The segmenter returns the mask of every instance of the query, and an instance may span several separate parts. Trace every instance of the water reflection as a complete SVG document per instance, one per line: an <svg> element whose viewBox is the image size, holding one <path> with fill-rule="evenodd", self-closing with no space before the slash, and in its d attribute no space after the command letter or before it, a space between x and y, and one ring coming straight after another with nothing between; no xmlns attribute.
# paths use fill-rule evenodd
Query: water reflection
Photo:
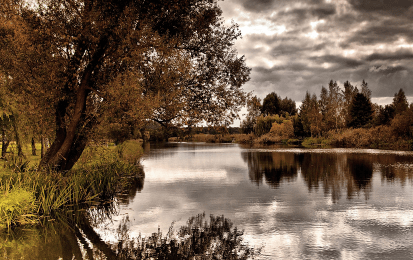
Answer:
<svg viewBox="0 0 413 260"><path fill-rule="evenodd" d="M366 154L354 153L350 150L346 153L326 152L322 150L318 151L316 150L304 152L300 149L298 152L281 150L279 151L271 151L253 150L249 149L241 153L242 158L248 164L248 173L250 181L257 185L262 185L264 181L272 188L279 188L281 183L286 182L286 183L295 181L299 171L310 192L313 190L323 189L325 195L330 195L334 203L342 197L342 192L346 191L346 198L350 199L362 192L367 200L371 191L371 182L374 170L380 171L383 181L400 181L403 186L408 181L412 181L412 177L413 165L411 157L392 154Z"/></svg>
<svg viewBox="0 0 413 260"><path fill-rule="evenodd" d="M250 180L257 185L262 184L264 177L266 182L270 187L275 188L279 187L280 183L284 181L290 182L295 180L297 177L298 168L299 166L297 162L297 155L290 153L259 153L250 151L241 153L242 158L248 165L248 171Z"/></svg>
<svg viewBox="0 0 413 260"><path fill-rule="evenodd" d="M116 238L116 243L106 243L96 231L96 226L101 222L112 216L113 210L100 208L85 212L77 212L74 216L66 215L52 222L45 222L43 226L31 229L16 229L10 234L0 233L0 254L6 259L102 259L174 259L178 260L193 259L245 259L249 259L260 252L243 242L243 232L233 227L232 221L222 216L210 216L208 220L205 213L189 218L186 225L176 230L171 226L168 233L164 236L160 230L147 237L130 237L130 224L129 217L124 217L116 230L112 233Z"/></svg>
<svg viewBox="0 0 413 260"><path fill-rule="evenodd" d="M120 257L119 252L128 257L129 248L135 248L127 245L132 237L157 241L161 233L167 236L170 225L188 227L187 219L202 212L218 216L223 215L233 221L234 225L245 231L242 239L252 246L262 247L262 251L257 260L280 259L409 259L413 254L413 152L408 153L375 150L327 149L242 148L234 144L227 145L187 144L152 146L142 162L146 173L145 183L137 184L134 191L125 191L117 200L119 204L114 215L110 218L100 213L99 208L89 210L90 217L84 223L89 224L104 243L94 240L85 226L77 225L86 242L70 238L77 235L76 231L63 231L55 240L56 248L38 247L47 252L58 250L65 243L82 245L78 251L72 247L65 257L82 254L82 256L104 254L105 244ZM27 234L15 240L25 241ZM59 242L61 235L68 242ZM35 241L47 240L43 236ZM1 248L0 255L4 255Z"/></svg>

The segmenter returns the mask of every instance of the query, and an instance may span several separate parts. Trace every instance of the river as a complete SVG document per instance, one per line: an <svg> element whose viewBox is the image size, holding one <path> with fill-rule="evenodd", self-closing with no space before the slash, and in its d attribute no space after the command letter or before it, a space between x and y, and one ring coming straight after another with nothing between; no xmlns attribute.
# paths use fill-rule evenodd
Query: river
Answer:
<svg viewBox="0 0 413 260"><path fill-rule="evenodd" d="M243 232L243 242L261 251L257 259L413 259L413 152L360 149L312 149L279 147L275 146L256 148L246 147L235 144L170 143L148 147L142 161L145 174L145 182L129 193L118 197L116 210L113 216L94 225L94 230L106 244L113 244L119 239L115 229L128 217L128 237L148 236L159 230L165 235L172 225L177 228L185 225L190 217L200 214L224 216Z"/></svg>

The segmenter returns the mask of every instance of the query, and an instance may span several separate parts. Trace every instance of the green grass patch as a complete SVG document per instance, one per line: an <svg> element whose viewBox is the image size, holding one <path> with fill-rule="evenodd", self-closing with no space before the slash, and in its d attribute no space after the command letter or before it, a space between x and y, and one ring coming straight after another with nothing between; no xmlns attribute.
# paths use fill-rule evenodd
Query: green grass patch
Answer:
<svg viewBox="0 0 413 260"><path fill-rule="evenodd" d="M8 161L9 165L5 164L8 171L0 175L0 228L9 228L16 225L32 223L37 219L54 214L54 212L73 206L86 206L92 203L111 200L116 193L122 191L130 178L143 178L143 171L137 164L139 158L143 153L141 143L134 141L129 141L117 147L113 146L92 146L87 148L79 161L72 170L64 174L55 172L45 172L26 166L22 166L26 161L17 159Z"/></svg>

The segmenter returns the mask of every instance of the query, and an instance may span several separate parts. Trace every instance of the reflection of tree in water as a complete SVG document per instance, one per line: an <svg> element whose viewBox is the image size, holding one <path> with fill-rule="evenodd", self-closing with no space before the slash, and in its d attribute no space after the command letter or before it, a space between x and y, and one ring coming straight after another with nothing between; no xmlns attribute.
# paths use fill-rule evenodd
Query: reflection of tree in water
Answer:
<svg viewBox="0 0 413 260"><path fill-rule="evenodd" d="M248 163L248 167L249 177L252 182L258 185L262 184L264 180L271 188L277 188L284 181L292 181L297 178L299 169L307 185L310 192L322 188L326 195L331 195L334 202L339 200L344 190L347 192L347 198L349 199L363 191L367 200L371 189L371 181L373 173L373 165L378 159L377 155L365 154L318 153L311 152L298 154L287 152L242 152L242 159Z"/></svg>
<svg viewBox="0 0 413 260"><path fill-rule="evenodd" d="M133 176L130 176L124 177L123 182L123 190L119 191L116 197L120 203L127 204L129 203L130 199L133 199L136 195L137 191L138 192L140 193L143 189L144 185L145 174L143 169L140 170L142 174Z"/></svg>
<svg viewBox="0 0 413 260"><path fill-rule="evenodd" d="M280 183L285 180L290 181L294 180L297 176L297 168L298 170L296 159L297 155L292 153L264 152L242 152L242 159L248 163L248 167L249 177L252 182L258 185L262 184L264 177L266 182L270 187L275 188L279 187Z"/></svg>
<svg viewBox="0 0 413 260"><path fill-rule="evenodd" d="M332 198L334 202L339 199L341 195L341 188L346 179L343 169L345 167L345 163L343 162L343 158L341 158L336 154L308 153L304 153L299 156L302 175L310 191L314 189L317 191L321 184L323 188L326 195L331 193Z"/></svg>
<svg viewBox="0 0 413 260"><path fill-rule="evenodd" d="M210 216L209 220L203 214L190 218L186 225L175 231L172 225L166 237L159 230L146 238L129 238L129 219L125 217L114 235L119 241L114 244L108 244L104 242L94 228L96 223L111 215L110 210L101 207L90 214L80 212L73 217L71 213L53 222L45 221L43 227L31 230L23 229L16 229L13 234L0 233L0 254L7 259L134 259L249 259L260 252L250 247L242 241L243 233L232 226L232 222L223 216Z"/></svg>
<svg viewBox="0 0 413 260"><path fill-rule="evenodd" d="M353 178L357 188L360 190L369 188L371 185L371 180L373 173L373 162L371 156L353 154L348 156L347 160L348 164L348 169Z"/></svg>
<svg viewBox="0 0 413 260"><path fill-rule="evenodd" d="M379 170L381 173L381 177L382 181L392 182L399 181L403 187L407 181L413 183L413 156L391 155L378 155L375 165L375 169Z"/></svg>
<svg viewBox="0 0 413 260"><path fill-rule="evenodd" d="M370 156L366 156L358 154L312 153L306 153L300 156L301 171L310 191L313 189L318 189L320 185L322 186L326 195L331 193L333 201L339 200L343 189L347 189L347 198L349 199L363 190L367 200L371 187L371 179L373 172L373 163Z"/></svg>
<svg viewBox="0 0 413 260"><path fill-rule="evenodd" d="M99 229L101 223L105 223L116 214L116 204L112 202L93 206L86 210L66 210L64 214L56 214L53 221L46 219L41 227L30 229L16 229L10 234L0 233L0 255L8 259L133 259L249 259L257 252L242 242L243 233L232 227L231 221L222 216L218 217L211 216L208 222L204 214L188 219L187 225L174 232L172 228L164 238L159 231L146 238L129 238L129 223L128 218L124 218L115 234L109 234L118 238L118 243L110 244L104 242L97 230L106 235L108 231ZM137 191L142 190L144 178L133 178L124 178L123 189L117 197L120 203L128 203L130 199L135 197Z"/></svg>

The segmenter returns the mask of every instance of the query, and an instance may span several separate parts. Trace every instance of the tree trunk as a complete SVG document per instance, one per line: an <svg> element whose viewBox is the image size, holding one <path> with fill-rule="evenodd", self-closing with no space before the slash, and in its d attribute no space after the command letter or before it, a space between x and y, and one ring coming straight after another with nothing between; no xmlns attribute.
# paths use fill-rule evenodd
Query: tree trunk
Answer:
<svg viewBox="0 0 413 260"><path fill-rule="evenodd" d="M32 151L32 155L35 156L36 156L36 150L34 137L32 137L31 143Z"/></svg>
<svg viewBox="0 0 413 260"><path fill-rule="evenodd" d="M16 143L18 154L19 157L21 157L25 158L25 156L23 152L20 136L18 129L16 117L14 116L12 120L12 124L15 137Z"/></svg>
<svg viewBox="0 0 413 260"><path fill-rule="evenodd" d="M5 158L8 146L9 146L10 142L7 138L6 135L6 133L4 129L2 129L2 147L1 158Z"/></svg>
<svg viewBox="0 0 413 260"><path fill-rule="evenodd" d="M39 169L50 169L58 171L65 171L70 170L82 154L88 140L88 134L97 121L93 118L87 118L85 111L86 111L86 103L89 92L87 89L87 84L90 74L84 77L80 86L76 97L74 110L71 118L70 119L70 124L66 127L65 117L67 108L69 107L69 102L65 101L61 101L57 104L56 111L56 138L42 159L39 165Z"/></svg>

